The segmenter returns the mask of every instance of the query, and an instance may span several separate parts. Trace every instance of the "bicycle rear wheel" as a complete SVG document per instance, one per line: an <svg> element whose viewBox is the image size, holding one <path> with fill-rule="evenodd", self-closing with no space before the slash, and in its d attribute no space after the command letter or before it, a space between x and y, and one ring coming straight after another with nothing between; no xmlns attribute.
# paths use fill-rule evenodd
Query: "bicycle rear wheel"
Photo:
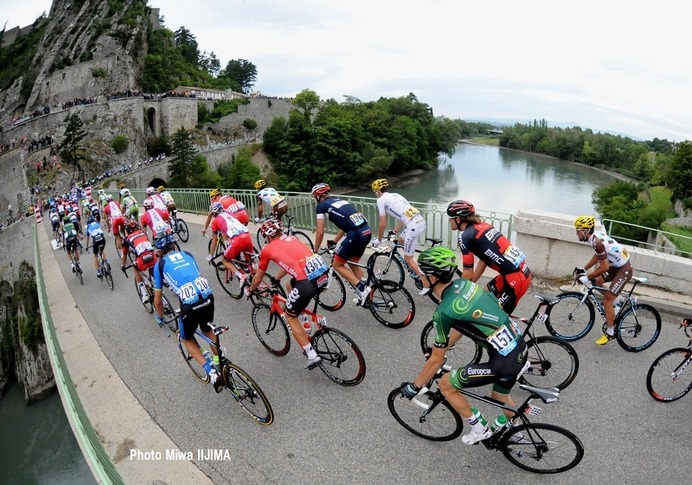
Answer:
<svg viewBox="0 0 692 485"><path fill-rule="evenodd" d="M216 276L223 290L234 299L239 299L243 294L243 286L237 276L233 272L226 269L221 262L216 268Z"/></svg>
<svg viewBox="0 0 692 485"><path fill-rule="evenodd" d="M178 317L174 309L169 301L166 296L162 294L163 317L165 322L169 329L173 332L177 332L177 323Z"/></svg>
<svg viewBox="0 0 692 485"><path fill-rule="evenodd" d="M692 388L692 351L688 348L673 348L660 355L652 364L647 373L646 382L648 393L656 400L662 402L670 402L678 400L687 394Z"/></svg>
<svg viewBox="0 0 692 485"><path fill-rule="evenodd" d="M331 311L336 311L340 309L344 306L346 298L346 291L344 283L338 273L332 268L329 269L330 273L327 285L318 293L317 297L319 305L326 310Z"/></svg>
<svg viewBox="0 0 692 485"><path fill-rule="evenodd" d="M556 297L558 301L554 305L550 306L545 310L548 317L545 323L548 331L554 336L563 340L570 341L578 340L587 335L592 328L594 324L595 313L593 303L589 300L582 301L584 295L579 292L566 292L560 294Z"/></svg>
<svg viewBox="0 0 692 485"><path fill-rule="evenodd" d="M291 235L302 242L307 246L314 252L314 244L309 236L305 233L301 231L295 231L291 230Z"/></svg>
<svg viewBox="0 0 692 485"><path fill-rule="evenodd" d="M222 369L223 377L226 388L230 393L235 401L251 416L259 423L265 425L270 425L273 421L274 416L272 408L267 398L261 389L251 377L242 369L238 366L229 362L225 362Z"/></svg>
<svg viewBox="0 0 692 485"><path fill-rule="evenodd" d="M616 337L618 342L623 349L632 352L639 352L649 348L657 339L660 334L661 328L661 318L657 310L649 304L637 304L627 310L621 316L617 324L616 333Z"/></svg>
<svg viewBox="0 0 692 485"><path fill-rule="evenodd" d="M106 281L106 282L108 286L112 291L114 288L114 284L113 280L111 267L109 263L108 262L104 262L102 266L102 273L103 277Z"/></svg>
<svg viewBox="0 0 692 485"><path fill-rule="evenodd" d="M521 380L532 386L544 388L556 387L560 390L564 389L572 383L578 373L579 365L578 355L572 346L558 338L546 336L540 336L527 343L529 365L529 369L522 375Z"/></svg>
<svg viewBox="0 0 692 485"><path fill-rule="evenodd" d="M544 423L527 423L508 429L501 438L498 447L509 461L519 468L536 473L547 474L564 472L573 468L582 460L584 453L584 447L578 437L568 430L555 425Z"/></svg>
<svg viewBox="0 0 692 485"><path fill-rule="evenodd" d="M454 346L447 349L447 358L446 363L455 368L473 364L480 362L483 354L482 348L478 346L469 338L461 338ZM420 343L421 349L425 355L429 356L432 352L435 339L435 334L433 322L431 319L423 328L420 338Z"/></svg>
<svg viewBox="0 0 692 485"><path fill-rule="evenodd" d="M394 257L390 257L391 251L389 252L376 252L372 253L367 262L367 266L371 268L373 273L377 276L377 278L390 280L402 285L404 284L405 276L405 272L401 261Z"/></svg>
<svg viewBox="0 0 692 485"><path fill-rule="evenodd" d="M401 328L410 324L413 320L415 316L415 304L411 295L403 286L393 281L381 280L373 286L366 302L367 306L377 321L390 328Z"/></svg>
<svg viewBox="0 0 692 485"><path fill-rule="evenodd" d="M189 232L188 227L185 221L181 219L176 219L176 229L175 231L179 237L182 242L186 243L189 239Z"/></svg>
<svg viewBox="0 0 692 485"><path fill-rule="evenodd" d="M252 313L252 320L253 330L264 347L273 354L277 356L283 356L287 354L290 348L291 341L287 327L282 320L280 316L271 312L269 304L259 303L254 306Z"/></svg>
<svg viewBox="0 0 692 485"><path fill-rule="evenodd" d="M83 272L79 263L77 261L76 268L76 274L79 280L81 285L83 285Z"/></svg>
<svg viewBox="0 0 692 485"><path fill-rule="evenodd" d="M449 441L455 439L461 434L463 427L463 421L461 417L443 397L439 391L428 391L424 394L415 398L425 404L428 409L424 409L416 403L402 396L400 388L396 388L390 392L387 401L389 411L399 424L412 433L422 438L433 441Z"/></svg>
<svg viewBox="0 0 692 485"><path fill-rule="evenodd" d="M343 386L354 386L360 383L365 378L366 366L364 358L359 348L353 340L341 331L329 327L325 327L314 335L312 342L313 347L322 360L317 364L324 374L332 381Z"/></svg>
<svg viewBox="0 0 692 485"><path fill-rule="evenodd" d="M179 349L186 363L195 376L201 381L206 384L210 381L209 375L207 374L202 365L198 363L190 353L185 344L178 331L177 334L177 338Z"/></svg>

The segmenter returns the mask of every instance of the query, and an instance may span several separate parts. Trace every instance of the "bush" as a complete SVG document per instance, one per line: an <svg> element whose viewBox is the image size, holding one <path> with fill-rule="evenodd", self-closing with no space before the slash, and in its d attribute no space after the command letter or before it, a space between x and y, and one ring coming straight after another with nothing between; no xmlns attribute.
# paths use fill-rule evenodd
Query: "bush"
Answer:
<svg viewBox="0 0 692 485"><path fill-rule="evenodd" d="M129 145L129 140L127 136L123 135L118 135L111 141L111 146L115 153L119 155L126 151Z"/></svg>
<svg viewBox="0 0 692 485"><path fill-rule="evenodd" d="M101 78L106 77L107 73L106 69L102 67L100 67L92 69L92 76L95 78Z"/></svg>
<svg viewBox="0 0 692 485"><path fill-rule="evenodd" d="M243 121L243 125L246 129L251 130L255 129L257 127L257 123L255 120L247 118Z"/></svg>

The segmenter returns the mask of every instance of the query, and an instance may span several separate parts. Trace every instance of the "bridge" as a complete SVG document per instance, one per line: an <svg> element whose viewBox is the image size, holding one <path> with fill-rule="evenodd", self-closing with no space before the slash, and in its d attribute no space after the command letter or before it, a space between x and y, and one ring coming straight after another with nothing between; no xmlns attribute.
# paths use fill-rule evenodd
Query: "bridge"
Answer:
<svg viewBox="0 0 692 485"><path fill-rule="evenodd" d="M387 411L386 397L391 389L415 376L423 363L417 338L435 308L428 299L414 295L418 315L409 327L395 331L378 324L366 311L349 303L340 311L326 315L329 324L347 333L361 347L367 363L366 379L354 388L343 388L327 380L318 370L304 371L305 360L294 344L286 357L276 358L262 348L250 327L250 302L230 299L221 290L215 291L216 322L231 327L224 339L232 360L248 371L265 391L275 411L275 422L269 427L258 426L225 394L218 395L195 379L181 358L174 335L156 327L152 318L137 301L133 282L117 271L111 239L106 247L116 272L114 292L98 281L84 254L84 287L72 276L64 254L51 248L46 224L37 232L38 264L45 280L47 310L52 316L57 341L83 409L66 408L74 427L80 413L89 418L102 449L100 459L84 442L85 431L75 431L89 461L98 470L99 459L112 473L94 472L101 482L151 483L158 480L168 483L326 483L458 482L460 478L476 483L517 482L535 478L480 446L465 447L460 440L444 443L429 442L413 436L398 425ZM652 348L639 354L626 353L618 345L594 346L598 329L574 345L582 362L578 377L555 404L545 406L536 421L556 423L578 434L587 452L577 468L551 478L551 484L686 481L690 470L672 450L690 448L689 430L680 424L690 401L664 405L653 401L646 392L644 378L653 358L668 348L683 345L684 336L677 328L681 312L689 311L689 296L684 307L653 293L639 296L665 310L662 334ZM208 242L200 234L201 215L183 214L191 229L191 239L185 246L202 264ZM531 315L537 301L527 295L516 310L519 315ZM536 280L530 292L555 294L559 289ZM215 288L219 287L211 267L201 264L201 270ZM167 449L191 453L193 460L172 458ZM216 459L205 459L205 450L224 450ZM571 253L568 259L582 259Z"/></svg>

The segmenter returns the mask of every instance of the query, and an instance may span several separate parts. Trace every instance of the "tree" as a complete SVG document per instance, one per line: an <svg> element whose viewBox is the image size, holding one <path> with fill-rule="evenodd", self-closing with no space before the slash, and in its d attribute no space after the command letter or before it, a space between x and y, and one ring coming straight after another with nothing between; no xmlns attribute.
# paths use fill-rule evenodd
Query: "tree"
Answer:
<svg viewBox="0 0 692 485"><path fill-rule="evenodd" d="M88 160L81 142L86 136L86 132L82 129L83 123L78 115L74 114L69 117L63 140L59 145L58 150L61 158L64 162L77 168L78 174L78 180L82 181L85 179L84 172L81 162Z"/></svg>
<svg viewBox="0 0 692 485"><path fill-rule="evenodd" d="M253 63L244 59L232 60L228 62L225 69L218 75L221 77L225 77L237 82L240 85L243 92L249 92L254 85L257 77L257 68Z"/></svg>
<svg viewBox="0 0 692 485"><path fill-rule="evenodd" d="M219 173L222 177L222 181L221 186L229 188L243 188L252 187L254 182L261 177L259 168L251 162L252 152L249 146L244 146L239 150L235 161L225 164L219 167Z"/></svg>
<svg viewBox="0 0 692 485"><path fill-rule="evenodd" d="M191 133L181 127L172 137L172 154L174 158L170 161L168 167L171 179L169 184L173 186L182 187L189 187L192 181L198 161L196 160L197 152Z"/></svg>
<svg viewBox="0 0 692 485"><path fill-rule="evenodd" d="M201 55L199 59L199 68L203 69L213 76L217 76L221 70L221 65L220 61L216 56L214 52L208 53L205 50Z"/></svg>
<svg viewBox="0 0 692 485"><path fill-rule="evenodd" d="M683 200L692 197L692 142L683 142L677 148L673 155L668 172L668 182L671 186L673 193L673 198Z"/></svg>
<svg viewBox="0 0 692 485"><path fill-rule="evenodd" d="M200 67L199 63L200 57L198 44L194 35L187 29L183 26L178 29L174 34L175 44L177 48L182 54L185 60L196 67Z"/></svg>
<svg viewBox="0 0 692 485"><path fill-rule="evenodd" d="M307 122L311 120L312 111L317 109L319 107L320 99L316 92L309 89L304 89L293 98L292 105L302 110Z"/></svg>

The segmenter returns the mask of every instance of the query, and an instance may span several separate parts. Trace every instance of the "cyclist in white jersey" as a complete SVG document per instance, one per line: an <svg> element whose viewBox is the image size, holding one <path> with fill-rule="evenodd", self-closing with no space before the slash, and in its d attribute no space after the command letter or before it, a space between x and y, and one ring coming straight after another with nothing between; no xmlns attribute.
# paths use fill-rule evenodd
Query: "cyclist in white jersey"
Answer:
<svg viewBox="0 0 692 485"><path fill-rule="evenodd" d="M288 211L288 203L284 196L281 196L274 188L268 187L265 180L261 179L256 181L254 185L257 191L257 200L258 210L255 222L258 222L263 215L264 207L264 202L271 207L273 217L278 220Z"/></svg>
<svg viewBox="0 0 692 485"><path fill-rule="evenodd" d="M414 256L419 236L425 233L426 227L425 220L418 210L412 206L404 197L396 193L389 193L387 189L389 185L387 179L378 179L372 182L371 187L377 198L378 211L380 218L378 230L378 237L372 241L372 246L378 246L383 237L386 226L386 216L390 215L396 219L395 232L399 232L403 228L399 236L399 242L403 245L404 259L409 266L415 273L420 275L424 287L419 294L424 295L430 291L430 284L428 278L421 272Z"/></svg>
<svg viewBox="0 0 692 485"><path fill-rule="evenodd" d="M576 219L574 224L578 238L581 242L589 242L595 251L594 255L583 268L577 268L579 281L584 284L590 281L592 285L600 286L607 282L611 282L608 291L603 294L603 307L605 312L607 325L606 333L596 340L596 345L604 345L614 338L614 312L613 303L624 288L625 284L632 278L633 269L629 260L629 252L615 240L604 232L594 230L595 226L595 218L591 216L581 216ZM589 269L597 265L598 265L589 275L585 274Z"/></svg>

